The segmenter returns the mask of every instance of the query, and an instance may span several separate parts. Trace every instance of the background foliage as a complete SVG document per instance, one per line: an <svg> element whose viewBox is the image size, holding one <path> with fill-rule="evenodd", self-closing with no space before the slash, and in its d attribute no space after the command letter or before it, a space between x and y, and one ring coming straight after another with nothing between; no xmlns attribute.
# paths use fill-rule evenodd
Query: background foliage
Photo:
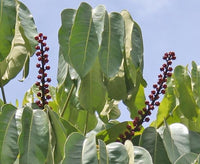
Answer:
<svg viewBox="0 0 200 164"><path fill-rule="evenodd" d="M61 15L62 23L58 35L60 47L57 81L58 79L58 86L50 88L52 100L42 111L34 104L34 100L37 96L37 89L34 84L25 94L22 108L0 101L0 163L8 164L13 163L17 164L32 163L44 164L63 163L95 163L118 163L123 164L130 163L173 163L177 164L200 163L200 147L198 143L200 139L199 115L200 101L200 67L193 61L191 70L183 66L177 66L172 77L168 79L168 86L167 91L161 103L157 114L157 118L151 125L136 134L132 141L127 140L124 144L115 141L121 133L126 131L129 121L121 123L115 120L121 115L117 105L122 100L130 112L131 118L138 116L137 111L143 108L145 99L144 89L146 82L143 78L143 45L141 29L126 10L120 13L114 12L108 13L105 7L101 5L93 9L88 3L81 3L78 9L64 9ZM1 88L19 73L23 69L23 79L27 77L29 70L29 60L34 53L37 42L33 39L37 34L36 26L30 12L26 6L19 1L11 0L5 0L1 3L0 24L0 70L1 75L0 82Z"/></svg>

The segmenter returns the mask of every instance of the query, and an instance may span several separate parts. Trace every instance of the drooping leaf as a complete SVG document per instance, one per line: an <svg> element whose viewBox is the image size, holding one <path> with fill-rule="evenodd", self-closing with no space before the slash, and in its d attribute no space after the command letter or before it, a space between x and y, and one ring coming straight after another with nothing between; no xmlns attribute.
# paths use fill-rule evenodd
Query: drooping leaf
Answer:
<svg viewBox="0 0 200 164"><path fill-rule="evenodd" d="M159 164L161 163L166 164L170 164L170 162L167 156L167 152L166 151L162 140L158 132L156 132L156 129L152 127L149 127L144 130L140 138L140 146L144 147L147 151L148 150L151 155L154 164Z"/></svg>
<svg viewBox="0 0 200 164"><path fill-rule="evenodd" d="M153 162L150 154L147 150L143 148L138 146L134 146L134 164L142 164L140 163L145 164L153 164Z"/></svg>
<svg viewBox="0 0 200 164"><path fill-rule="evenodd" d="M5 105L2 107L2 111L0 114L0 163L8 164L13 163L16 159L19 151L17 141L18 143L18 135L17 130L15 117L16 107L15 107L11 105Z"/></svg>
<svg viewBox="0 0 200 164"><path fill-rule="evenodd" d="M81 78L85 77L85 76L90 70L94 64L95 60L96 61L98 49L98 40L94 24L92 17L92 8L86 3L81 3L76 13L73 26L72 26L70 38L69 43L69 47L67 55L68 55L68 59L67 61L77 72Z"/></svg>
<svg viewBox="0 0 200 164"><path fill-rule="evenodd" d="M66 131L62 123L59 119L58 115L53 111L50 110L52 109L48 109L48 112L51 125L53 133L54 133L55 137L56 145L55 143L54 157L55 163L58 163L62 161L64 157L64 144L66 140L67 136L66 138Z"/></svg>
<svg viewBox="0 0 200 164"><path fill-rule="evenodd" d="M124 50L124 22L122 16L118 13L113 12L108 15L107 11L105 14L104 26L104 30L102 34L102 40L98 55L99 55L99 61L103 72L108 78L112 77L116 76L115 75L119 70L119 68L121 64Z"/></svg>
<svg viewBox="0 0 200 164"><path fill-rule="evenodd" d="M25 107L23 111L22 120L22 131L19 138L19 148L20 154L19 163L25 163L34 164L36 163L41 164L45 163L48 151L49 135L49 120L46 113L44 111L40 110L33 110L28 107Z"/></svg>
<svg viewBox="0 0 200 164"><path fill-rule="evenodd" d="M0 62L0 73L2 77L2 82L4 86L7 83L12 79L24 68L23 74L22 81L27 77L29 69L29 60L30 56L34 53L34 48L37 43L36 42L32 37L36 35L37 31L35 27L33 18L30 12L25 5L24 5L20 2L18 2L16 8L17 13L16 18L15 29L15 33L14 37L12 41L12 45L9 53L6 58L6 59Z"/></svg>
<svg viewBox="0 0 200 164"><path fill-rule="evenodd" d="M82 163L82 155L83 147L83 143L85 139L85 137L79 133L72 133L67 139L65 145L65 157L62 163L64 164L69 163L78 164Z"/></svg>
<svg viewBox="0 0 200 164"><path fill-rule="evenodd" d="M16 14L16 1L14 0L1 0L0 3L1 12L0 13L0 62L2 62L8 55L10 51L11 47L12 39L14 38L15 32Z"/></svg>
<svg viewBox="0 0 200 164"><path fill-rule="evenodd" d="M174 78L177 91L177 95L179 100L180 106L179 104L181 112L183 113L185 117L189 119L194 120L197 118L198 110L199 110L194 98L191 86L191 79L188 74L187 72L187 68L186 68L182 66L177 66L174 71Z"/></svg>
<svg viewBox="0 0 200 164"><path fill-rule="evenodd" d="M120 143L116 142L112 142L114 143L111 143L106 146L108 153L109 160L109 164L128 164L129 162L129 157L126 149L124 145Z"/></svg>

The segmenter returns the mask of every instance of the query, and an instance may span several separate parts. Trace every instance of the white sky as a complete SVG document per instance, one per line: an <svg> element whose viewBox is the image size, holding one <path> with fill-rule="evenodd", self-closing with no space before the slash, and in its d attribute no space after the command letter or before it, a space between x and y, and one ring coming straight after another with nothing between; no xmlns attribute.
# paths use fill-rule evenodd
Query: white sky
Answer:
<svg viewBox="0 0 200 164"><path fill-rule="evenodd" d="M150 94L151 87L157 80L157 74L159 74L159 69L162 64L162 54L169 51L175 51L177 58L173 66L181 64L182 65L190 64L193 59L200 65L200 0L192 0L188 1L184 0L86 0L85 2L89 3L93 8L100 4L104 4L109 12L114 11L119 12L124 9L128 10L131 14L133 18L140 26L143 34L144 50L144 76L149 85L146 89L146 95ZM49 75L53 80L52 84L56 86L56 80L58 56L58 33L61 23L60 13L64 9L69 8L73 8L77 9L81 1L79 0L22 0L30 10L33 15L39 32L43 32L48 38L47 42L50 47L49 58L52 69L49 71ZM36 80L37 69L35 69L36 57L32 57L30 71L28 78L23 83L17 82L21 77L20 75L5 86L7 101L15 103L16 98L21 101L25 92L29 89ZM119 120L129 120L129 116L127 112L123 112L122 116ZM123 106L123 111L126 111Z"/></svg>

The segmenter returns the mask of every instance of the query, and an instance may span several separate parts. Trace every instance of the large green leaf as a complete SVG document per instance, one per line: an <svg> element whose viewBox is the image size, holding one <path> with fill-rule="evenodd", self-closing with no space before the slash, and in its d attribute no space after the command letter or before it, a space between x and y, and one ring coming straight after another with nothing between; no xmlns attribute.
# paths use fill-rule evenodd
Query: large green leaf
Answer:
<svg viewBox="0 0 200 164"><path fill-rule="evenodd" d="M77 164L81 164L82 162L82 155L83 147L83 143L85 139L86 138L82 135L78 133L72 133L67 139L65 145L65 158L64 156L63 164L69 163L70 164L70 163Z"/></svg>
<svg viewBox="0 0 200 164"><path fill-rule="evenodd" d="M92 66L93 66L97 56L98 48L98 41L96 32L92 17L92 8L86 3L81 3L76 13L75 19L72 27L71 32L69 43L69 47L67 55L68 55L68 59L67 61L77 72L80 76L82 78L89 72Z"/></svg>
<svg viewBox="0 0 200 164"><path fill-rule="evenodd" d="M166 151L162 140L159 134L154 127L149 127L144 130L140 138L140 146L144 147L147 151L148 150L151 155L154 164L162 164L160 163L166 164L170 164L170 162L167 156L167 152Z"/></svg>
<svg viewBox="0 0 200 164"><path fill-rule="evenodd" d="M128 164L129 161L129 157L126 149L124 145L120 143L116 142L112 142L114 143L111 143L106 146L108 153L109 160L109 164Z"/></svg>
<svg viewBox="0 0 200 164"><path fill-rule="evenodd" d="M80 105L86 110L87 110L92 113L96 111L101 112L105 104L106 100L106 89L103 83L103 78L99 65L98 60L97 60L91 71L82 79L79 92L79 97Z"/></svg>
<svg viewBox="0 0 200 164"><path fill-rule="evenodd" d="M124 50L124 22L122 16L118 13L113 12L108 15L107 11L105 14L104 26L104 30L102 34L102 40L101 45L99 49L99 59L101 67L102 70L105 75L110 78L110 77L114 77L115 75L119 70L119 68L121 64Z"/></svg>
<svg viewBox="0 0 200 164"><path fill-rule="evenodd" d="M153 162L150 154L147 150L143 148L138 146L134 146L134 164L142 164L140 163L145 164L153 164Z"/></svg>
<svg viewBox="0 0 200 164"><path fill-rule="evenodd" d="M19 138L19 144L20 156L19 161L20 163L24 163L35 164L35 163L40 164L44 164L46 160L48 151L49 139L49 120L47 114L42 110L33 110L28 107L25 107L23 111L22 120L22 131Z"/></svg>
<svg viewBox="0 0 200 164"><path fill-rule="evenodd" d="M11 47L12 40L14 36L15 31L16 15L16 1L14 0L0 0L0 10L1 8L0 17L0 62L2 61L6 58L10 51Z"/></svg>
<svg viewBox="0 0 200 164"><path fill-rule="evenodd" d="M18 147L17 143L18 139L18 135L17 130L15 117L16 107L15 107L11 105L5 105L2 107L2 111L0 114L0 163L5 164L9 164L14 163L15 159L17 158L18 152Z"/></svg>
<svg viewBox="0 0 200 164"><path fill-rule="evenodd" d="M185 117L189 119L194 120L197 118L198 110L199 110L194 98L191 86L191 79L189 76L187 72L187 68L186 68L182 66L177 66L174 71L174 78L177 92L178 100L179 98L180 108L181 112L183 113Z"/></svg>
<svg viewBox="0 0 200 164"><path fill-rule="evenodd" d="M52 109L48 109L48 112L51 125L53 133L55 137L55 141L56 143L54 153L54 157L55 163L58 163L62 161L64 157L64 144L66 140L67 136L66 138L66 130L62 123L59 119L58 115L53 111L50 110Z"/></svg>

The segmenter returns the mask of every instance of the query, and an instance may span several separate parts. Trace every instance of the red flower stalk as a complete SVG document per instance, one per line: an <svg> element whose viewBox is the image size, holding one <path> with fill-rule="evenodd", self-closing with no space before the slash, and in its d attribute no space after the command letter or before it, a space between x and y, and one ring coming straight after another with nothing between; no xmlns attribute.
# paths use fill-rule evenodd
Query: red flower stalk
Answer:
<svg viewBox="0 0 200 164"><path fill-rule="evenodd" d="M163 57L163 60L165 60L165 63L161 66L160 70L162 73L158 75L158 82L155 84L153 84L153 90L152 90L150 95L149 96L149 100L145 100L145 105L146 105L143 109L138 111L138 115L140 116L135 117L132 123L134 128L133 129L131 125L127 125L127 130L124 134L120 134L118 139L116 140L123 143L127 140L131 140L133 137L135 133L135 132L140 131L141 127L141 125L145 122L149 122L150 120L149 116L151 115L151 111L153 111L155 107L160 105L160 102L158 101L160 93L161 94L165 94L165 91L167 87L166 81L167 83L167 77L171 77L172 75L173 68L171 67L172 63L173 62L171 61L176 59L175 53L173 52L168 52L170 53L165 53Z"/></svg>
<svg viewBox="0 0 200 164"><path fill-rule="evenodd" d="M37 94L37 95L39 98L40 99L36 101L36 103L40 108L44 109L45 104L48 104L48 100L52 98L51 97L49 94L49 88L48 90L49 84L47 84L51 82L51 78L48 78L47 75L46 71L49 70L50 70L50 66L48 65L47 64L49 60L48 59L48 54L45 52L49 51L49 48L46 43L45 40L47 40L47 36L45 36L41 33L39 33L38 36L35 37L35 40L38 41L38 45L34 48L37 50L36 55L38 57L38 61L41 63L37 63L36 66L39 70L38 73L39 73L37 77L39 81L38 80L35 84L37 87L38 85L39 91Z"/></svg>

